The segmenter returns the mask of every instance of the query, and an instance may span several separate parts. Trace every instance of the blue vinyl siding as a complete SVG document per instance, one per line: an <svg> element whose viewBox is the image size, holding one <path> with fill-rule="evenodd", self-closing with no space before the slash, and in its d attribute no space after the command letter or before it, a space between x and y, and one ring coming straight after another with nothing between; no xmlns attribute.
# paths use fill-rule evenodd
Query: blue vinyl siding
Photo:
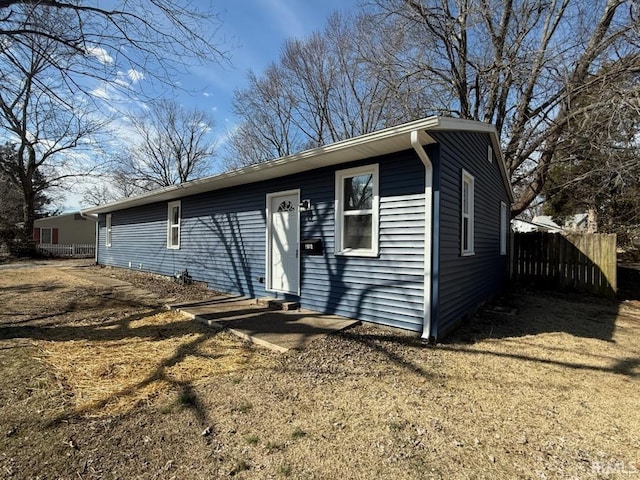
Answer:
<svg viewBox="0 0 640 480"><path fill-rule="evenodd" d="M265 289L266 197L268 193L300 189L300 200L310 199L312 209L300 213L300 238L321 238L325 253L320 256L300 255L300 301L303 308L418 331L422 330L424 306L424 243L425 227L424 192L425 170L414 150L405 151L335 167L328 167L272 180L181 198L181 233L180 250L166 249L167 219L167 201L112 212L112 246L105 247L105 214L99 216L98 263L171 275L187 268L195 279L207 282L210 288L249 297L272 296ZM467 315L504 288L508 277L508 255L500 255L500 202L510 203L496 158L490 163L487 158L489 134L435 131L429 133L438 143L426 148L434 164L434 192L439 193L438 253L433 260L438 271L432 316L436 337L442 339ZM375 163L379 164L379 256L372 258L334 255L335 171ZM474 256L461 257L461 181L463 168L474 177Z"/></svg>
<svg viewBox="0 0 640 480"><path fill-rule="evenodd" d="M195 279L207 282L210 288L250 297L270 296L260 279L265 279L266 211L266 194L300 188L301 199L311 200L312 210L300 213L301 239L313 237L322 239L325 251L323 256L301 256L301 306L305 308L418 331L422 328L423 315L424 185L424 167L412 150L346 165L338 169L378 163L380 170L380 255L376 258L343 257L334 255L334 212L335 168L324 168L278 179L182 198L181 239L179 250L166 249L167 202L112 212L112 247L104 247L104 214L100 218L98 262L102 264L137 269L170 275L187 268Z"/></svg>
<svg viewBox="0 0 640 480"><path fill-rule="evenodd" d="M301 304L306 308L418 331L422 328L424 304L424 167L412 150L393 155L341 167L339 170L378 162L380 170L380 216L379 223L380 253L377 258L334 256L334 199L335 169L323 171L326 177L309 187L302 186L302 198L310 198L315 209L302 222L302 238L313 237L322 237L326 250L325 256L303 256ZM320 171L314 177L320 180Z"/></svg>
<svg viewBox="0 0 640 480"><path fill-rule="evenodd" d="M510 203L496 159L489 163L487 157L487 149L491 139L485 134L462 132L433 132L433 136L439 142L440 158L436 165L440 194L440 210L439 299L436 312L438 323L438 337L442 338L454 328L456 324L505 287L508 276L508 255L500 255L500 202ZM474 255L461 257L461 185L463 168L474 177Z"/></svg>
<svg viewBox="0 0 640 480"><path fill-rule="evenodd" d="M265 276L265 199L245 188L219 195L206 194L183 198L181 204L181 234L180 249L166 249L167 221L167 202L112 212L112 247L100 247L98 261L103 264L128 268L131 261L131 268L167 275L188 269L194 279L207 282L212 289L252 297L265 295L264 286L257 279ZM100 232L100 245L104 245L104 221L101 217Z"/></svg>

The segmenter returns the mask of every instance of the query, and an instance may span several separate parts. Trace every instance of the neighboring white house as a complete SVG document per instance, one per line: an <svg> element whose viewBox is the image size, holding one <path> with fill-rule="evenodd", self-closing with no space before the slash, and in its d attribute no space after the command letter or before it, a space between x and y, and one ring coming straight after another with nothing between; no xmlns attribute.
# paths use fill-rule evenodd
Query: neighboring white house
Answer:
<svg viewBox="0 0 640 480"><path fill-rule="evenodd" d="M512 231L521 233L536 232L563 233L576 233L588 231L588 213L581 213L567 217L562 226L555 222L551 216L541 215L534 216L532 220L518 219L518 218L511 221Z"/></svg>
<svg viewBox="0 0 640 480"><path fill-rule="evenodd" d="M559 233L563 231L563 227L554 222L550 216L534 216L532 220L516 219L512 220L511 225L514 232L524 233L541 231L539 232Z"/></svg>
<svg viewBox="0 0 640 480"><path fill-rule="evenodd" d="M55 216L34 220L33 238L38 249L54 255L69 256L93 256L95 252L96 218L94 216L84 215L77 212Z"/></svg>
<svg viewBox="0 0 640 480"><path fill-rule="evenodd" d="M564 229L570 232L588 232L589 217L589 213L581 213L579 214L571 215L565 219L564 225Z"/></svg>
<svg viewBox="0 0 640 480"><path fill-rule="evenodd" d="M95 220L91 217L79 215L81 214L76 212L67 214L41 218L34 221L34 228L33 237L36 242L43 245L62 244L90 244L95 243Z"/></svg>

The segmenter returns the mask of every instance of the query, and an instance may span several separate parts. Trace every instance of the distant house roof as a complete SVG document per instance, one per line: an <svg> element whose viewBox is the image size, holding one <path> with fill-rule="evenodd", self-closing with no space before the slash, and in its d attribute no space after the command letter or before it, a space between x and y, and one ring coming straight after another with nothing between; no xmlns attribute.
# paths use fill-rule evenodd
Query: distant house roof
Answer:
<svg viewBox="0 0 640 480"><path fill-rule="evenodd" d="M43 217L34 220L34 224L36 225L40 222L45 221L49 221L57 219L61 219L73 216L76 220L84 219L88 219L92 220L97 221L97 217L91 215L87 215L83 212L69 212L71 213L66 213L58 215Z"/></svg>
<svg viewBox="0 0 640 480"><path fill-rule="evenodd" d="M563 227L554 222L551 216L546 216L543 215L539 216L534 216L532 223L536 225L542 229L546 229L549 231L554 231L559 232L563 230Z"/></svg>
<svg viewBox="0 0 640 480"><path fill-rule="evenodd" d="M525 233L536 231L538 227L529 221L522 219L515 218L511 220L511 227L514 232Z"/></svg>
<svg viewBox="0 0 640 480"><path fill-rule="evenodd" d="M277 178L322 167L337 165L405 150L411 148L411 132L416 131L422 145L437 143L427 132L448 131L465 131L489 134L506 189L513 201L513 194L500 147L496 130L493 125L476 121L433 116L427 118L388 128L265 162L256 164L236 170L158 189L138 196L124 199L111 203L86 209L86 213L97 214L144 205L160 201L168 201L200 193Z"/></svg>
<svg viewBox="0 0 640 480"><path fill-rule="evenodd" d="M551 216L534 216L532 220L519 219L517 218L512 221L512 227L514 231L523 233L537 231L545 231L553 233L557 233L563 231L563 227L554 222Z"/></svg>
<svg viewBox="0 0 640 480"><path fill-rule="evenodd" d="M586 229L588 218L588 213L582 213L578 214L572 215L565 219L564 226L565 228L573 230L581 230Z"/></svg>

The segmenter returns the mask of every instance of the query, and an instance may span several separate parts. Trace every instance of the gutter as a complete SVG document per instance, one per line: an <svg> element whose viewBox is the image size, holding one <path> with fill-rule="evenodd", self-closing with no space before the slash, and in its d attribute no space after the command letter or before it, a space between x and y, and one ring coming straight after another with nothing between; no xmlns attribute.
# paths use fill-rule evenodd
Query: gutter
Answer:
<svg viewBox="0 0 640 480"><path fill-rule="evenodd" d="M425 167L425 211L424 244L424 275L423 328L421 338L428 341L436 340L437 328L432 319L432 301L437 301L437 266L437 253L439 248L437 230L437 217L439 197L437 192L433 193L433 165L419 139L420 130L414 130L410 132L411 145Z"/></svg>
<svg viewBox="0 0 640 480"><path fill-rule="evenodd" d="M104 205L88 208L89 214L107 213L157 202L176 200L184 197L231 187L270 180L323 167L333 166L392 153L408 148L405 143L407 138L415 132L418 137L422 137L422 146L431 142L425 141L429 131L463 131L489 134L503 177L504 184L513 200L513 196L494 126L482 122L433 116L388 128L265 162L248 166L244 168L165 187L133 197L123 199Z"/></svg>
<svg viewBox="0 0 640 480"><path fill-rule="evenodd" d="M98 215L93 214L89 214L85 213L81 210L79 210L79 215L82 217L92 221L97 222L98 220Z"/></svg>
<svg viewBox="0 0 640 480"><path fill-rule="evenodd" d="M79 208L79 213L81 217L95 222L95 253L94 260L97 265L98 262L98 256L99 240L98 242L99 234L98 215L85 213Z"/></svg>

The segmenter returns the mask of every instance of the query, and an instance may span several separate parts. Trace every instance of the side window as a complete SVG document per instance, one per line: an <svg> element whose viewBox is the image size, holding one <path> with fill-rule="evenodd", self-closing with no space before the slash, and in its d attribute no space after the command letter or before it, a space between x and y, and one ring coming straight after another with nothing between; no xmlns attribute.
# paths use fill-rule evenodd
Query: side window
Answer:
<svg viewBox="0 0 640 480"><path fill-rule="evenodd" d="M106 217L105 238L105 246L110 247L112 242L112 214L107 214Z"/></svg>
<svg viewBox="0 0 640 480"><path fill-rule="evenodd" d="M336 254L356 256L378 256L378 221L379 217L378 170L378 164L335 172L336 174L335 203L336 208L335 217L335 236Z"/></svg>
<svg viewBox="0 0 640 480"><path fill-rule="evenodd" d="M500 205L500 255L507 255L507 250L508 226L508 217L507 206L505 202L501 202Z"/></svg>
<svg viewBox="0 0 640 480"><path fill-rule="evenodd" d="M44 244L48 245L53 243L52 238L52 228L48 227L41 227L40 244Z"/></svg>
<svg viewBox="0 0 640 480"><path fill-rule="evenodd" d="M466 256L474 255L474 177L470 175L466 170L462 170L461 201L461 255Z"/></svg>
<svg viewBox="0 0 640 480"><path fill-rule="evenodd" d="M167 248L174 249L180 249L181 210L181 201L168 202L167 240Z"/></svg>

